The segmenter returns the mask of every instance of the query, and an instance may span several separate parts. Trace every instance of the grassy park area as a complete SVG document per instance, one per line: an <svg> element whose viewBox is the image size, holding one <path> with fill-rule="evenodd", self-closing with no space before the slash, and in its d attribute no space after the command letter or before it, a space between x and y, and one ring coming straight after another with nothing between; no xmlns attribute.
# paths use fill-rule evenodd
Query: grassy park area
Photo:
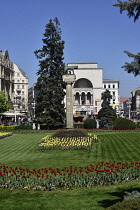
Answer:
<svg viewBox="0 0 140 210"><path fill-rule="evenodd" d="M39 150L39 146L41 139L52 133L45 132L27 133L13 133L13 135L2 139L0 139L0 165L4 165L10 167L21 167L30 170L45 168L60 169L71 166L76 167L85 167L92 164L94 166L102 162L114 161L123 162L127 161L129 163L140 162L140 134L138 131L96 132L98 139L98 143L93 143L92 149L88 150ZM86 188L81 188L77 187L69 189L55 189L50 191L46 190L45 191L14 189L6 189L0 188L0 209L32 209L30 208L39 209L84 209L104 209L118 201L122 201L125 191L131 191L140 189L140 180L126 181L111 185L102 185Z"/></svg>

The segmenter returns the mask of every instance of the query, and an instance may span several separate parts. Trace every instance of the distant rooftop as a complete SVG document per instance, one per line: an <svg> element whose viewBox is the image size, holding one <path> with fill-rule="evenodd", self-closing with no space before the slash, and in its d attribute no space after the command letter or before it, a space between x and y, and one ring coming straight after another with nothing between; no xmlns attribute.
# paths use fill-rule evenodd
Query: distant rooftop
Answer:
<svg viewBox="0 0 140 210"><path fill-rule="evenodd" d="M120 97L120 102L125 102L130 99L132 98L130 97Z"/></svg>

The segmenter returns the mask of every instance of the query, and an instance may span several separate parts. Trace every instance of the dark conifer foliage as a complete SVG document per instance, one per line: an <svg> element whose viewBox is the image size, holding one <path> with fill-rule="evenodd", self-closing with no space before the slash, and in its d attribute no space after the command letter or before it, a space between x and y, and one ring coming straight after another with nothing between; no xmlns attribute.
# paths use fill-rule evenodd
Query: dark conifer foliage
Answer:
<svg viewBox="0 0 140 210"><path fill-rule="evenodd" d="M64 103L63 102L65 94L64 89L65 89L65 85L62 79L62 76L64 73L65 66L63 62L64 58L63 56L64 42L61 38L61 30L59 27L60 24L57 17L53 20L50 20L48 24L45 25L45 33L43 34L44 38L42 39L43 43L43 48L34 52L36 56L39 60L39 69L37 72L38 77L36 85L36 89L39 93L37 98L36 109L36 116L40 118L41 118L41 122L46 124L49 128L59 127L63 125L64 121L65 115Z"/></svg>
<svg viewBox="0 0 140 210"><path fill-rule="evenodd" d="M128 18L133 17L134 17L134 21L135 21L139 18L140 14L140 0L133 0L123 1L123 2L119 0L117 0L118 2L118 4L114 4L113 6L120 7L120 13L121 13L126 10L128 13L126 14L130 17Z"/></svg>
<svg viewBox="0 0 140 210"><path fill-rule="evenodd" d="M122 11L127 11L127 15L130 17L128 18L132 17L134 18L134 22L139 19L140 13L140 0L133 0L123 1L123 2L119 0L117 0L118 2L118 4L114 4L113 6L120 7L120 13L124 12ZM122 66L122 68L129 73L133 73L134 75L135 76L140 75L140 53L134 54L131 53L127 51L124 51L128 56L133 58L134 60L130 63L126 62L125 65Z"/></svg>

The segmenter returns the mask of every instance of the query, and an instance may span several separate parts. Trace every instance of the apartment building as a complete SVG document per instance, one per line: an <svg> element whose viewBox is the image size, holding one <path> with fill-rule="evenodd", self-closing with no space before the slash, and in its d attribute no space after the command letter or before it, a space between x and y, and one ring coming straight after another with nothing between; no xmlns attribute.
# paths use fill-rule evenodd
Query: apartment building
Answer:
<svg viewBox="0 0 140 210"><path fill-rule="evenodd" d="M18 65L14 64L13 63L14 69L14 98L13 103L17 105L17 106L16 110L20 112L26 113L28 110L28 78L26 74Z"/></svg>

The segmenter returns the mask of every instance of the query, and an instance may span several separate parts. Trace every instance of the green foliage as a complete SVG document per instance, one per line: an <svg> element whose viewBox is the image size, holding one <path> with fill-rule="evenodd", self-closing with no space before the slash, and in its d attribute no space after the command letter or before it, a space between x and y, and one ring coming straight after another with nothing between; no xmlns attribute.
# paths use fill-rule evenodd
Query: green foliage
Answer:
<svg viewBox="0 0 140 210"><path fill-rule="evenodd" d="M15 127L16 130L27 129L32 129L32 124L29 125L27 122L26 124L22 124Z"/></svg>
<svg viewBox="0 0 140 210"><path fill-rule="evenodd" d="M113 128L113 119L114 115L112 107L110 105L110 100L112 99L112 95L111 95L109 90L105 90L102 94L101 98L103 101L101 107L102 105L102 116L100 120L101 120L101 124L103 128Z"/></svg>
<svg viewBox="0 0 140 210"><path fill-rule="evenodd" d="M86 130L80 129L61 129L63 130L59 130L55 131L55 133L51 136L54 137L60 137L58 138L65 137L85 137L89 135L87 134Z"/></svg>
<svg viewBox="0 0 140 210"><path fill-rule="evenodd" d="M134 21L135 21L139 18L140 14L140 1L138 0L130 0L122 2L123 1L117 0L119 4L115 4L112 6L120 7L120 13L121 13L126 10L127 10L128 13L126 14L130 17L128 18L133 17L134 17Z"/></svg>
<svg viewBox="0 0 140 210"><path fill-rule="evenodd" d="M3 91L0 91L0 113L6 112L7 111L9 107L7 103L7 99Z"/></svg>
<svg viewBox="0 0 140 210"><path fill-rule="evenodd" d="M38 77L37 82L35 87L38 91L39 93L37 97L36 112L36 116L40 118L42 117L41 122L46 124L49 128L60 127L64 122L65 115L64 104L62 103L65 95L64 88L65 90L65 84L62 79L62 74L63 76L65 67L63 61L63 57L64 41L61 40L61 31L59 27L60 24L57 18L53 19L55 20L50 20L48 24L46 24L45 29L44 38L42 39L43 43L43 46L41 50L37 50L34 52L36 56L39 60L39 66L40 68L37 73Z"/></svg>
<svg viewBox="0 0 140 210"><path fill-rule="evenodd" d="M85 129L96 128L97 123L95 119L87 118L84 122L84 127Z"/></svg>
<svg viewBox="0 0 140 210"><path fill-rule="evenodd" d="M115 120L114 123L114 129L135 129L136 128L136 124L132 121L128 119L123 118L119 118Z"/></svg>
<svg viewBox="0 0 140 210"><path fill-rule="evenodd" d="M124 66L121 67L125 69L124 70L128 72L129 73L133 73L134 75L135 76L140 75L140 53L137 53L137 55L135 55L127 51L124 51L128 56L134 58L134 59L135 60L130 63L126 62Z"/></svg>
<svg viewBox="0 0 140 210"><path fill-rule="evenodd" d="M114 110L111 106L110 108L112 109L113 115L113 119L112 117L113 121L117 119L117 117L115 109ZM103 118L103 110L104 112L103 108L101 108L98 113L98 117L100 120L102 116Z"/></svg>
<svg viewBox="0 0 140 210"><path fill-rule="evenodd" d="M137 209L138 210L140 206L140 198L136 198L136 199L129 200L121 202L119 202L112 206L106 209L109 210L119 210L117 209L121 210L125 210L123 209L130 210L136 210Z"/></svg>
<svg viewBox="0 0 140 210"><path fill-rule="evenodd" d="M134 17L134 21L138 20L138 19L140 15L140 1L138 0L130 0L123 2L119 0L118 1L119 4L114 4L114 6L119 7L120 7L120 11L121 13L126 10L128 13L126 14L130 17L128 18L133 17ZM133 58L135 60L130 63L126 62L124 66L122 66L123 69L129 73L133 73L134 75L135 76L140 75L140 53L135 54L137 55L131 53L127 51L124 51L128 56Z"/></svg>

